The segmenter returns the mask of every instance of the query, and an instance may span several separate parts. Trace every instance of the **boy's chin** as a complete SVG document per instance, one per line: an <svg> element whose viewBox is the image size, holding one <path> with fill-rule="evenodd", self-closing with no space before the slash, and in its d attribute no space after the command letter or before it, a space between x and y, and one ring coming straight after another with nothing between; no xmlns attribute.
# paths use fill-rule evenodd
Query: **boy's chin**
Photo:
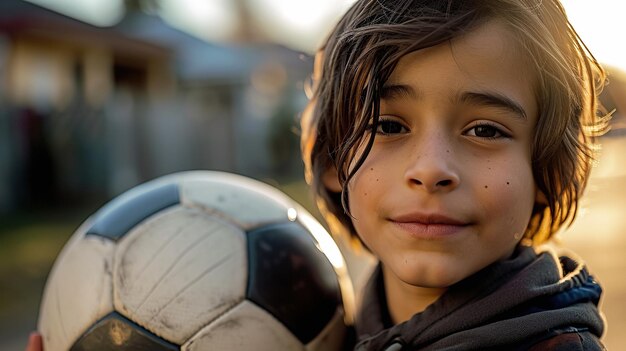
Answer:
<svg viewBox="0 0 626 351"><path fill-rule="evenodd" d="M407 284L412 286L421 288L438 289L446 289L449 287L462 280L464 277L459 278L452 276L440 276L438 277L410 277L403 281Z"/></svg>
<svg viewBox="0 0 626 351"><path fill-rule="evenodd" d="M401 267L393 268L394 274L403 282L411 286L422 288L445 289L455 284L473 274L475 270L463 269L468 267L452 267L448 265L439 265L433 264L423 265L423 264L418 267L410 267L410 265L402 265Z"/></svg>

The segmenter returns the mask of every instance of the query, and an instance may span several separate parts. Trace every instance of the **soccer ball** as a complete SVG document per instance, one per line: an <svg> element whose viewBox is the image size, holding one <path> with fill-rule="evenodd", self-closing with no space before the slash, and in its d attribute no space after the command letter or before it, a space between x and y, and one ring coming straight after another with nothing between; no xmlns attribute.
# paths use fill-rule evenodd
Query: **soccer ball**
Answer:
<svg viewBox="0 0 626 351"><path fill-rule="evenodd" d="M221 172L197 171L174 174L137 186L113 200L85 222L70 239L58 257L47 281L40 309L38 329L42 334L46 351L115 350L273 350L341 350L354 307L353 292L343 257L332 238L310 214L281 192L266 184L241 176Z"/></svg>

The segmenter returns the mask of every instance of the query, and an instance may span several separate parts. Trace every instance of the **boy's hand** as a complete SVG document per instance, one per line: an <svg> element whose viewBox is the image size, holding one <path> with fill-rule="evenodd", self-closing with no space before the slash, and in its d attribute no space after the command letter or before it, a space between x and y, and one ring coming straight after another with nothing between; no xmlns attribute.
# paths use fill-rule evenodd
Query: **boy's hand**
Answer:
<svg viewBox="0 0 626 351"><path fill-rule="evenodd" d="M32 332L29 337L28 343L25 351L43 351L43 347L42 338L41 334L40 334L36 332Z"/></svg>

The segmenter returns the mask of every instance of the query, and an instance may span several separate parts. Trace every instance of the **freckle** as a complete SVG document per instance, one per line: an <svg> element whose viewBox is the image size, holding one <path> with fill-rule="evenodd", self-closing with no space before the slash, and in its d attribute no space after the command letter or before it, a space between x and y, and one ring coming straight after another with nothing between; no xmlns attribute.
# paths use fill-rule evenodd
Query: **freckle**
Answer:
<svg viewBox="0 0 626 351"><path fill-rule="evenodd" d="M369 169L372 171L375 169L373 168Z"/></svg>
<svg viewBox="0 0 626 351"><path fill-rule="evenodd" d="M451 151L447 150L445 151L448 153Z"/></svg>
<svg viewBox="0 0 626 351"><path fill-rule="evenodd" d="M364 193L364 196L367 196L367 193Z"/></svg>
<svg viewBox="0 0 626 351"><path fill-rule="evenodd" d="M379 180L380 179L376 179L377 183Z"/></svg>

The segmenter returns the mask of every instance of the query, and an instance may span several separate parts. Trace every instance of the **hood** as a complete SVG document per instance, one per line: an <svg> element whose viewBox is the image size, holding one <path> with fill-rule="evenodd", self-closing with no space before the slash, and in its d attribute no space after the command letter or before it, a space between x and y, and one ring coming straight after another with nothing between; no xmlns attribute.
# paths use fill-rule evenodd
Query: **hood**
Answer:
<svg viewBox="0 0 626 351"><path fill-rule="evenodd" d="M495 263L449 288L441 297L422 312L415 315L408 321L386 329L384 321L389 320L382 283L382 271L379 266L366 286L361 312L357 317L355 326L358 340L355 350L442 350L485 349L508 346L526 347L546 338L565 332L588 331L600 337L605 326L597 307L602 291L600 286L588 272L580 260L565 256L558 257L554 251L547 250L537 253L533 247L519 246L510 259Z"/></svg>

